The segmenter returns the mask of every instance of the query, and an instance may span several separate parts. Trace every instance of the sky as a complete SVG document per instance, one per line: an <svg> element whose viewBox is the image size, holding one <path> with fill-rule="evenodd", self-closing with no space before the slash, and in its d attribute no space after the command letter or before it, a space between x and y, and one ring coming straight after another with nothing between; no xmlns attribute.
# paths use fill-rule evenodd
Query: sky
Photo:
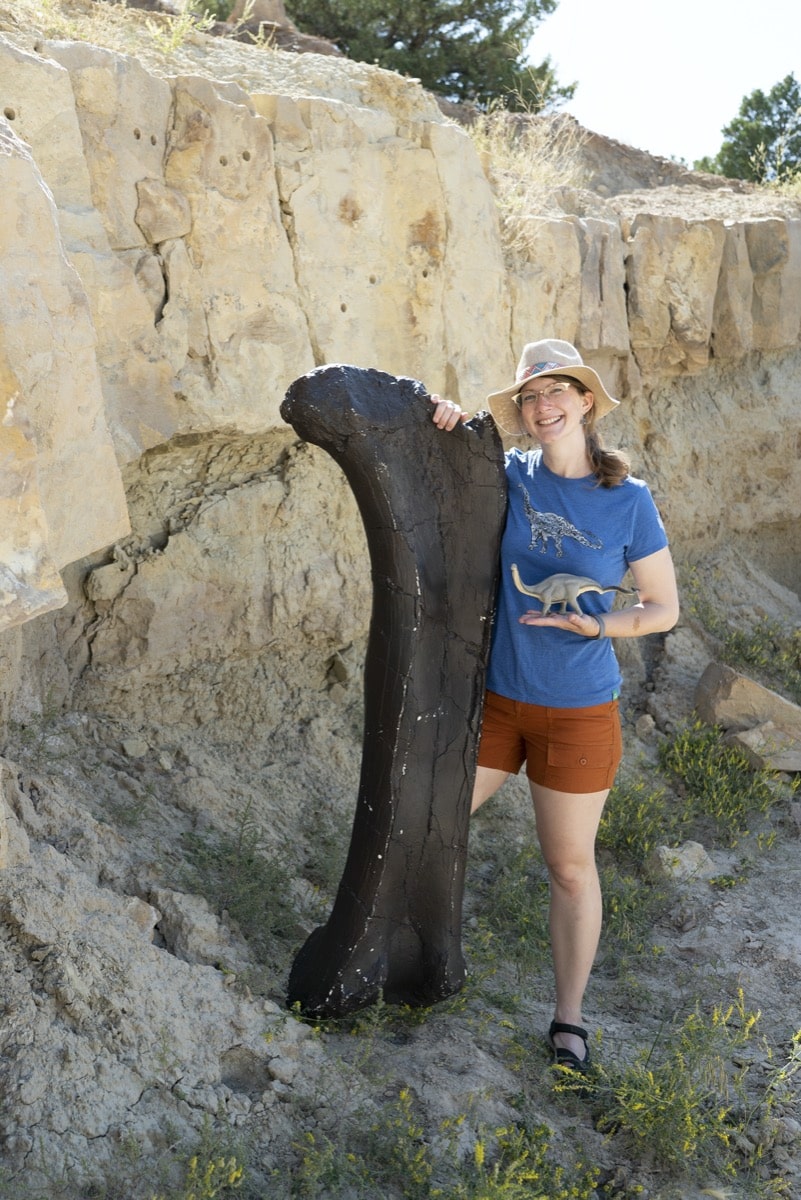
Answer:
<svg viewBox="0 0 801 1200"><path fill-rule="evenodd" d="M801 0L558 0L558 7L540 23L529 45L529 57L536 65L549 55L560 84L578 83L574 98L559 109L573 115L584 127L653 154L691 163L706 155L713 157L722 145L721 129L737 116L742 99L757 89L767 92L791 72L801 83Z"/></svg>

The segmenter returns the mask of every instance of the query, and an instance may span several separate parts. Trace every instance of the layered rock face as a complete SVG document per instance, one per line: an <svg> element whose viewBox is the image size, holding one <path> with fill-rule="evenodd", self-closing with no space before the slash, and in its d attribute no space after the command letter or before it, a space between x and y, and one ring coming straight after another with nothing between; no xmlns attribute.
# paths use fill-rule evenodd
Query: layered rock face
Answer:
<svg viewBox="0 0 801 1200"><path fill-rule="evenodd" d="M677 545L693 555L729 532L762 549L798 515L797 408L789 394L798 346L801 298L801 221L795 208L752 196L677 187L629 194L559 215L532 216L527 263L504 266L491 193L468 140L415 85L367 67L215 45L196 59L197 71L168 77L131 57L88 45L2 39L5 120L1 129L4 196L23 219L7 221L2 245L4 404L15 402L5 428L29 422L30 444L4 459L9 472L33 472L17 538L7 557L2 620L9 627L64 601L52 569L104 550L127 534L131 494L148 474L149 453L186 459L182 438L208 439L209 446L282 429L277 410L287 383L317 363L345 361L418 377L475 410L488 390L508 375L521 342L546 331L575 341L627 401L616 431L655 482ZM168 554L166 513L188 485L179 475L135 539ZM47 529L37 552L25 530ZM221 483L228 498L242 483ZM22 544L29 560L13 566Z"/></svg>
<svg viewBox="0 0 801 1200"><path fill-rule="evenodd" d="M4 494L25 496L4 527L3 626L18 625L66 601L56 570L76 562L68 648L56 637L63 700L80 676L83 703L116 706L154 688L165 718L203 724L220 705L207 700L235 660L246 676L267 648L275 663L298 650L297 627L331 597L318 651L312 629L302 657L320 680L328 658L364 633L368 606L359 518L337 474L315 453L296 451L277 411L288 383L318 363L342 361L418 378L473 410L511 371L521 342L548 333L574 341L625 401L610 436L626 445L659 494L678 554L693 558L730 537L787 585L797 585L799 569L781 549L801 507L798 409L791 384L798 364L801 302L801 217L798 206L720 189L664 188L599 200L585 193L561 196L563 211L530 216L525 261L504 263L493 197L469 140L414 83L362 65L195 40L163 65L87 44L2 37L3 114L0 168L10 213L0 245L4 427ZM176 671L208 673L197 697L177 699L170 682ZM3 650L8 664L22 661L28 638L54 640L41 627ZM287 489L304 456L309 470L296 500ZM5 712L15 690L6 677Z"/></svg>
<svg viewBox="0 0 801 1200"><path fill-rule="evenodd" d="M78 671L98 667L106 702L116 704L136 674L150 687L191 665L225 672L229 664L298 644L296 604L310 613L327 597L324 659L365 629L369 606L358 517L336 473L313 457L311 490L339 531L333 547L308 495L296 506L287 491L288 458L299 459L277 410L289 382L321 361L348 361L425 379L431 387L482 394L494 348L507 342L503 268L491 195L464 133L443 122L433 102L411 83L351 64L313 96L315 71L307 66L291 77L301 58L225 46L219 74L240 75L249 88L195 74L166 79L129 57L78 43L19 45L3 39L4 191L29 218L3 256L2 268L16 273L24 251L30 292L41 275L43 295L24 304L8 291L3 301L14 313L5 330L9 371L31 372L31 343L54 345L51 326L61 316L73 342L63 371L52 348L30 383L23 377L14 413L37 405L42 421L32 449L41 498L36 517L44 528L42 579L9 578L6 611L18 622L43 610L39 592L51 590L50 608L65 599L46 557L58 568L121 541L134 511L132 538L115 552L115 564L86 585L91 643L73 647ZM237 567L208 552L207 503L210 498ZM189 723L207 720L217 701L178 702ZM476 282L491 305L476 329L473 302ZM211 570L177 564L190 544ZM282 560L297 545L299 565L265 564L264 549ZM46 291L64 290L63 275L73 290L72 308ZM240 630L229 647L218 636L221 627ZM50 428L41 392L50 387ZM161 711L169 719L173 703L165 696ZM193 618L214 606L215 620Z"/></svg>

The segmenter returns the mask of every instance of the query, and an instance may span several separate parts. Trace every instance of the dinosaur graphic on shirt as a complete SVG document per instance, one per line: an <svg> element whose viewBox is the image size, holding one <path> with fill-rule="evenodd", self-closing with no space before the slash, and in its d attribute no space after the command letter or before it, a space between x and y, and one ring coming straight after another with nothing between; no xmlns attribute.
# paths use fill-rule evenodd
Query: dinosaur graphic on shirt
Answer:
<svg viewBox="0 0 801 1200"><path fill-rule="evenodd" d="M518 484L523 494L524 510L530 526L532 539L528 549L535 550L539 541L541 554L546 552L548 537L552 539L557 558L562 557L564 553L562 545L564 539L569 538L578 541L580 545L593 549L601 549L603 545L602 541L587 531L580 530L558 514L538 512L532 505L528 494L523 484Z"/></svg>

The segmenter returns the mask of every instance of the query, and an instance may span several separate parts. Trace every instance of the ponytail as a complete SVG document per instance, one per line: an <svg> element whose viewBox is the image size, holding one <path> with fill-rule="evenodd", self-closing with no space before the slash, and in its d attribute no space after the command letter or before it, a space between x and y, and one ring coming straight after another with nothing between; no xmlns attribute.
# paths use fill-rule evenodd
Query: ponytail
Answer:
<svg viewBox="0 0 801 1200"><path fill-rule="evenodd" d="M594 428L594 420L590 420L585 433L588 452L596 478L599 486L609 488L617 485L624 481L630 474L630 463L628 458L623 452L604 448L599 434Z"/></svg>
<svg viewBox="0 0 801 1200"><path fill-rule="evenodd" d="M605 448L601 436L597 430L596 410L594 404L585 415L585 436L588 455L599 486L608 488L616 486L624 481L630 475L630 460L622 451ZM571 378L570 381L583 396L591 390L578 380Z"/></svg>

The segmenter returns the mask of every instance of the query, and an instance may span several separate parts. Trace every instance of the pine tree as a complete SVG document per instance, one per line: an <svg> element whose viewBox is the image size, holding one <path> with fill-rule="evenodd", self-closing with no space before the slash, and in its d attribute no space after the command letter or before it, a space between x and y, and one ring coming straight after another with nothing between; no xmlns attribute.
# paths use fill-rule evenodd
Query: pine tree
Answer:
<svg viewBox="0 0 801 1200"><path fill-rule="evenodd" d="M526 47L538 22L555 8L558 0L286 0L287 12L301 31L330 39L351 59L372 63L420 80L423 86L453 101L470 101L483 106L500 99L508 108L541 111L571 97L576 85L558 86L549 58L536 67L526 60Z"/></svg>
<svg viewBox="0 0 801 1200"><path fill-rule="evenodd" d="M760 90L755 90L741 102L739 113L722 131L724 142L714 159L705 158L695 163L696 169L705 170L732 178L762 182L784 179L798 172L801 167L801 89L794 75L789 74L766 94Z"/></svg>

